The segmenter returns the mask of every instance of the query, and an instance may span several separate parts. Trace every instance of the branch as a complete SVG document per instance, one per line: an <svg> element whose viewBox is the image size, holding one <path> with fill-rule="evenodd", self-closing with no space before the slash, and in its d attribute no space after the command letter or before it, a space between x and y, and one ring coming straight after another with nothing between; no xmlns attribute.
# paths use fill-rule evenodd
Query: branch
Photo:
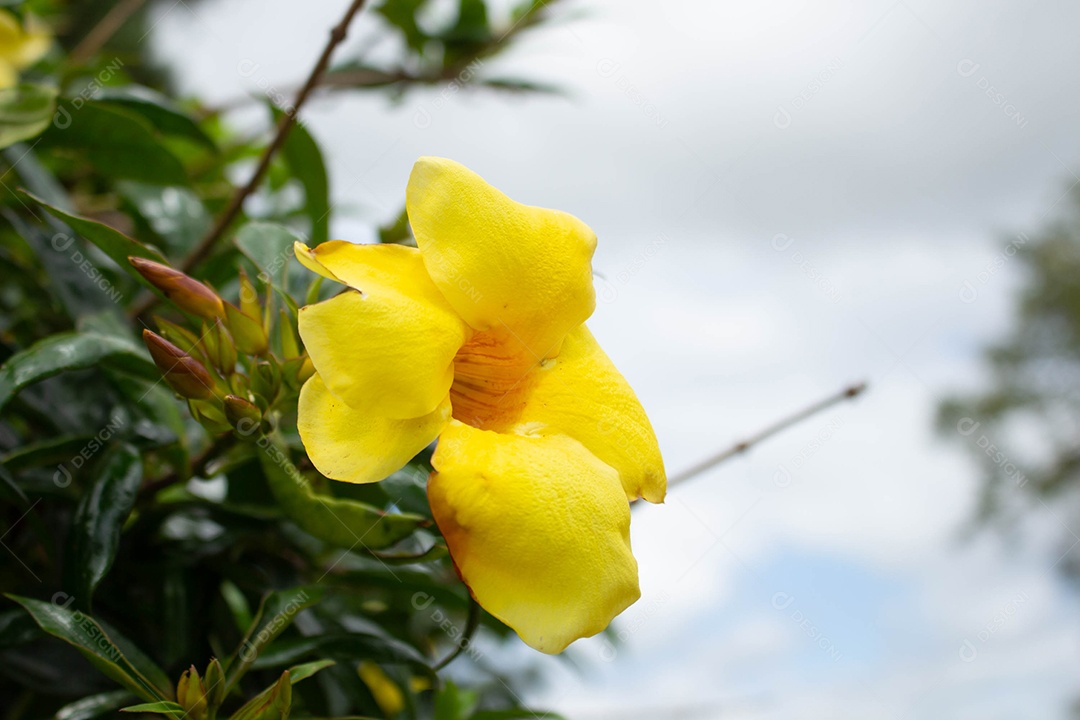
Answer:
<svg viewBox="0 0 1080 720"><path fill-rule="evenodd" d="M860 382L850 386L791 415L776 422L743 441L737 443L728 449L709 457L668 479L667 484L669 488L692 478L708 470L737 455L744 453L757 444L786 429L841 402L852 399L864 392L866 388L866 382Z"/></svg>
<svg viewBox="0 0 1080 720"><path fill-rule="evenodd" d="M191 463L190 473L182 473L175 470L162 477L147 482L139 489L138 494L140 498L148 498L163 489L181 481L185 481L193 477L202 475L210 464L219 457L222 452L232 447L236 440L232 433L226 433L219 436L198 456Z"/></svg>
<svg viewBox="0 0 1080 720"><path fill-rule="evenodd" d="M228 206L202 241L180 264L180 270L188 271L207 256L239 214L245 201L258 187L265 175L275 154L280 150L294 125L299 111L318 84L328 66L332 53L345 38L351 21L364 5L365 0L353 0L340 22L333 29L322 53L291 106L285 110L277 125L274 138L264 151L250 180L234 194Z"/></svg>
<svg viewBox="0 0 1080 720"><path fill-rule="evenodd" d="M83 64L97 53L130 17L144 5L145 0L119 0L83 38L72 51L69 58L70 62L77 66Z"/></svg>

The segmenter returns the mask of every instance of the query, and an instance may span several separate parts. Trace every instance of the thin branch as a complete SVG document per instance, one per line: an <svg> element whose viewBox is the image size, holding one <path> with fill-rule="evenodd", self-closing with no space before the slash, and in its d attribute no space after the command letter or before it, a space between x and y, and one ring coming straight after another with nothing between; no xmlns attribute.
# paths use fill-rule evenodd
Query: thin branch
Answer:
<svg viewBox="0 0 1080 720"><path fill-rule="evenodd" d="M353 0L339 24L333 28L326 46L291 106L285 109L277 125L274 138L264 151L250 180L234 194L229 204L208 233L194 250L180 263L180 269L187 271L207 257L221 237L240 214L244 202L257 188L263 179L275 155L283 145L295 123L299 111L318 84L328 66L332 53L345 38L352 20L364 5L365 0Z"/></svg>
<svg viewBox="0 0 1080 720"><path fill-rule="evenodd" d="M191 472L183 474L175 470L162 477L152 480L143 485L139 490L139 497L149 497L157 492L178 482L186 480L192 477L202 475L210 464L224 451L231 447L237 441L232 433L226 433L217 437L206 450L193 460L191 464Z"/></svg>
<svg viewBox="0 0 1080 720"><path fill-rule="evenodd" d="M446 657L433 666L433 671L437 672L444 668L465 651L471 644L474 636L479 626L481 618L481 607L470 594L468 613L465 629L460 639L456 641L455 649Z"/></svg>
<svg viewBox="0 0 1080 720"><path fill-rule="evenodd" d="M119 0L105 15L81 40L72 51L69 57L70 62L77 66L83 64L97 53L131 16L145 4L145 0Z"/></svg>
<svg viewBox="0 0 1080 720"><path fill-rule="evenodd" d="M744 453L757 444L786 429L837 404L855 398L866 390L866 382L860 382L849 386L838 393L834 394L776 422L748 438L721 452L707 458L668 479L668 487L684 482L710 469L735 456Z"/></svg>

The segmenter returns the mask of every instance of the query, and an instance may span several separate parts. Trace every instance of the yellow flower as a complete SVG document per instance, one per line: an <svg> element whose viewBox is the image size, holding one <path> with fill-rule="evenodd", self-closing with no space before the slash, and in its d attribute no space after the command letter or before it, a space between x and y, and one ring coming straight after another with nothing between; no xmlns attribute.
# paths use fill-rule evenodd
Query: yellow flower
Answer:
<svg viewBox="0 0 1080 720"><path fill-rule="evenodd" d="M0 89L11 87L18 83L18 71L34 63L46 53L51 45L52 36L47 27L31 16L27 16L25 24L21 23L15 15L8 11L0 9Z"/></svg>
<svg viewBox="0 0 1080 720"><path fill-rule="evenodd" d="M415 164L407 189L407 211L419 248L329 241L312 249L297 243L297 256L306 267L349 288L336 297L301 309L299 328L316 372L303 386L299 403L299 430L312 462L328 478L357 483L376 482L405 465L415 454L439 437L427 490L431 508L458 572L476 600L538 650L556 654L576 639L597 634L639 597L637 566L629 545L629 500L663 501L667 481L654 432L636 396L583 324L595 308L591 263L597 237L584 223L567 213L518 204L457 162L424 157Z"/></svg>

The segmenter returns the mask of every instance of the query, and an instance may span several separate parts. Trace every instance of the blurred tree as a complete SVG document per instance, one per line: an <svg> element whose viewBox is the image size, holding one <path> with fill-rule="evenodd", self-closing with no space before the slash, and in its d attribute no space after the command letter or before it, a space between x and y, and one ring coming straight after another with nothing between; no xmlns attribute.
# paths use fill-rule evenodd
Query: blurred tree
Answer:
<svg viewBox="0 0 1080 720"><path fill-rule="evenodd" d="M984 392L947 399L940 404L938 422L942 435L963 445L979 465L983 477L978 520L1011 524L1032 504L1040 501L1055 505L1069 526L1080 519L1075 503L1080 489L1080 192L1071 192L1065 212L1030 238L1024 233L1009 241L986 273L994 274L1005 264L1019 263L1023 274L1011 332L1003 340L984 351L991 384ZM967 301L977 301L979 286L969 281L960 293ZM1080 553L1075 558L1067 557L1061 565L1075 571L1080 568ZM1070 546L1075 539L1069 534L1065 542Z"/></svg>

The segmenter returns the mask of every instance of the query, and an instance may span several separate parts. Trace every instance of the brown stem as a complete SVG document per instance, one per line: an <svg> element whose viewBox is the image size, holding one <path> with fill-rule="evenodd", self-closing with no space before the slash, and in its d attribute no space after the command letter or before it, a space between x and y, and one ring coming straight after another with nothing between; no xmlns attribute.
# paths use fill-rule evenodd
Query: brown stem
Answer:
<svg viewBox="0 0 1080 720"><path fill-rule="evenodd" d="M705 459L668 479L668 488L692 478L735 456L743 453L766 439L838 403L854 398L866 390L866 382L859 382L842 390L774 423L745 440L737 443L729 448Z"/></svg>
<svg viewBox="0 0 1080 720"><path fill-rule="evenodd" d="M209 464L214 460L225 450L232 446L236 440L230 432L216 438L207 449L192 461L190 473L182 474L175 470L159 478L149 481L140 488L139 493L140 497L149 497L159 491L176 483L204 473Z"/></svg>
<svg viewBox="0 0 1080 720"><path fill-rule="evenodd" d="M319 82L328 65L334 49L345 39L350 23L363 6L366 0L353 0L340 22L333 29L321 55L290 107L285 110L277 125L274 138L264 151L250 180L234 194L227 207L201 242L180 264L180 270L188 271L207 256L239 214L246 199L256 190L266 173L274 156L283 145L296 121L297 114Z"/></svg>
<svg viewBox="0 0 1080 720"><path fill-rule="evenodd" d="M145 0L119 0L106 14L82 39L71 52L69 59L72 64L77 66L83 64L97 53L126 21L145 4Z"/></svg>

